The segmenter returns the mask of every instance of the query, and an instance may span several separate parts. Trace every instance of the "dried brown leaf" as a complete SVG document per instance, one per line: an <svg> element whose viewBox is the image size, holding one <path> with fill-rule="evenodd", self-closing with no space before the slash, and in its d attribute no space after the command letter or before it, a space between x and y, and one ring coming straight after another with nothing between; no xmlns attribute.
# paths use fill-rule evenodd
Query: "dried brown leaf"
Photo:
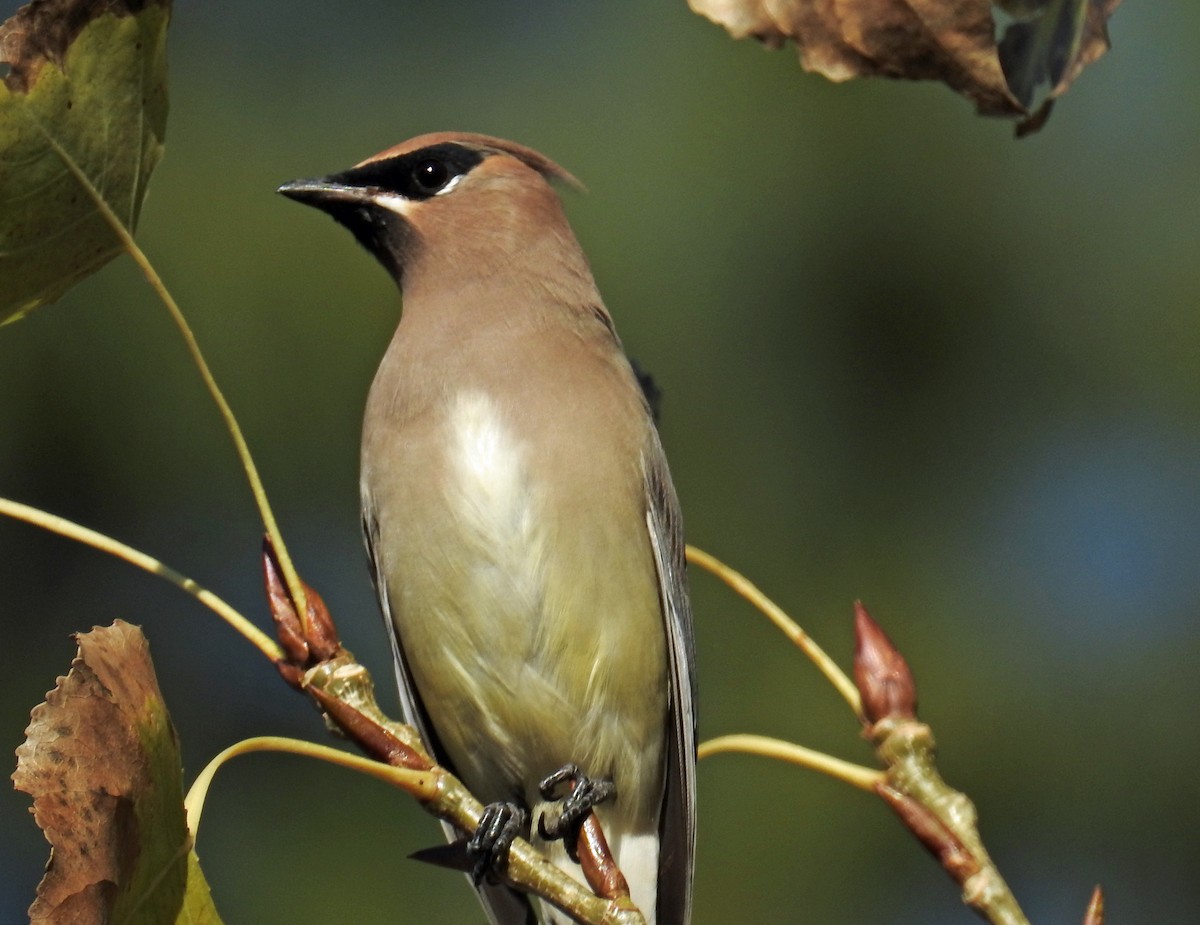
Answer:
<svg viewBox="0 0 1200 925"><path fill-rule="evenodd" d="M980 114L1044 121L1045 113L1033 112L1033 91L1040 84L1048 85L1047 103L1063 93L1080 72L1109 48L1105 24L1120 0L1025 0L1005 3L1014 16L1003 62L990 0L689 0L690 8L727 29L734 38L753 37L775 48L794 40L804 68L836 81L869 76L940 81L974 102Z"/></svg>
<svg viewBox="0 0 1200 925"><path fill-rule="evenodd" d="M17 749L18 767L12 777L17 787L34 797L33 815L52 846L51 857L30 913L31 925L88 925L120 920L128 925L217 921L204 883L194 863L184 817L178 743L158 687L145 638L135 626L120 622L76 636L80 651L69 672L33 711L25 742Z"/></svg>
<svg viewBox="0 0 1200 925"><path fill-rule="evenodd" d="M0 62L9 64L11 71L3 80L9 89L18 92L27 92L36 79L38 70L47 61L62 67L68 48L82 30L101 14L130 15L140 12L151 0L33 0L0 26Z"/></svg>

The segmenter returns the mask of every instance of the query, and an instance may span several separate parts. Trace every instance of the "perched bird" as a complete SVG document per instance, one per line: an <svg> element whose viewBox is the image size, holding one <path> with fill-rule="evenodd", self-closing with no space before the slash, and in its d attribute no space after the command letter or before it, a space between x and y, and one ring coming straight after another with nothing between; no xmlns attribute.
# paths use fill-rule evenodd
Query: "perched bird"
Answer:
<svg viewBox="0 0 1200 925"><path fill-rule="evenodd" d="M578 879L555 821L575 822L593 805L635 901L652 924L673 925L689 921L694 841L694 658L680 519L676 497L648 404L551 182L575 180L546 156L511 142L474 134L440 133L416 137L333 176L284 184L279 192L324 211L350 230L394 277L402 292L401 320L371 387L364 421L361 482L363 521L378 594L391 634L406 719L416 725L433 753L489 806L470 847L482 860L502 866L513 834L521 833ZM485 876L475 881L492 923L559 922L567 917ZM576 793L557 808L551 790L561 776L579 777Z"/></svg>

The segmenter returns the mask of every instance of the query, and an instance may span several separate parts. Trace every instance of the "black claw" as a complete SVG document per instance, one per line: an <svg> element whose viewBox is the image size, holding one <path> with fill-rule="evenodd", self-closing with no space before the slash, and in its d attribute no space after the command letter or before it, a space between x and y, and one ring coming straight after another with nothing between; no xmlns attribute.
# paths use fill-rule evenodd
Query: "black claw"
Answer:
<svg viewBox="0 0 1200 925"><path fill-rule="evenodd" d="M559 813L553 818L548 819L546 813L542 813L538 822L539 834L546 840L563 840L569 855L575 860L575 842L579 827L595 806L613 797L616 792L615 784L607 778L593 779L585 776L576 765L568 764L546 777L539 785L540 795L547 800L560 800ZM562 783L573 783L572 789L562 797L558 796Z"/></svg>
<svg viewBox="0 0 1200 925"><path fill-rule="evenodd" d="M548 800L561 799L558 795L560 785L567 782L577 783L585 778L579 767L572 763L568 763L544 778L539 784L539 792L543 799Z"/></svg>
<svg viewBox="0 0 1200 925"><path fill-rule="evenodd" d="M471 873L476 886L482 883L489 873L503 871L507 864L509 851L515 838L522 834L528 822L527 810L515 803L495 802L485 806L479 825L466 844L467 853L474 861Z"/></svg>

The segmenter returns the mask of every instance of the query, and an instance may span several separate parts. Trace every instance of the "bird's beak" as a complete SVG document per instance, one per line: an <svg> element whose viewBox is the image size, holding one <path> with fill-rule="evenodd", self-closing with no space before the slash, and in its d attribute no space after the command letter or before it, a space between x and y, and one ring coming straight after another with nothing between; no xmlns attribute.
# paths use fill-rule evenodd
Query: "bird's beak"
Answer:
<svg viewBox="0 0 1200 925"><path fill-rule="evenodd" d="M360 203L370 199L370 191L361 187L353 186L340 182L335 178L299 179L283 184L276 191L282 195L305 204L320 206L332 203Z"/></svg>

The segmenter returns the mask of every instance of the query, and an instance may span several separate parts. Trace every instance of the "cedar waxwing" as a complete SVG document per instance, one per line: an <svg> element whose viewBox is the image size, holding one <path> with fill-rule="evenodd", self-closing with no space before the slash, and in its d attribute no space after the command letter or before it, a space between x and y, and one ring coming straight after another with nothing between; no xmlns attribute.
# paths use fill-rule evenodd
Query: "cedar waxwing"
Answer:
<svg viewBox="0 0 1200 925"><path fill-rule="evenodd" d="M575 182L563 169L528 147L475 134L443 133L419 136L330 177L288 183L279 192L331 214L394 275L402 291L402 317L370 390L364 423L361 485L364 528L379 599L391 636L406 720L418 728L432 753L489 806L468 850L501 866L514 833L523 835L576 878L583 879L564 848L545 778L574 764L583 782L561 810L568 827L593 805L635 901L651 924L672 925L689 921L694 843L694 657L680 518L676 498L651 412L550 181ZM566 922L566 915L480 876L487 865L476 869L476 885L492 923Z"/></svg>

